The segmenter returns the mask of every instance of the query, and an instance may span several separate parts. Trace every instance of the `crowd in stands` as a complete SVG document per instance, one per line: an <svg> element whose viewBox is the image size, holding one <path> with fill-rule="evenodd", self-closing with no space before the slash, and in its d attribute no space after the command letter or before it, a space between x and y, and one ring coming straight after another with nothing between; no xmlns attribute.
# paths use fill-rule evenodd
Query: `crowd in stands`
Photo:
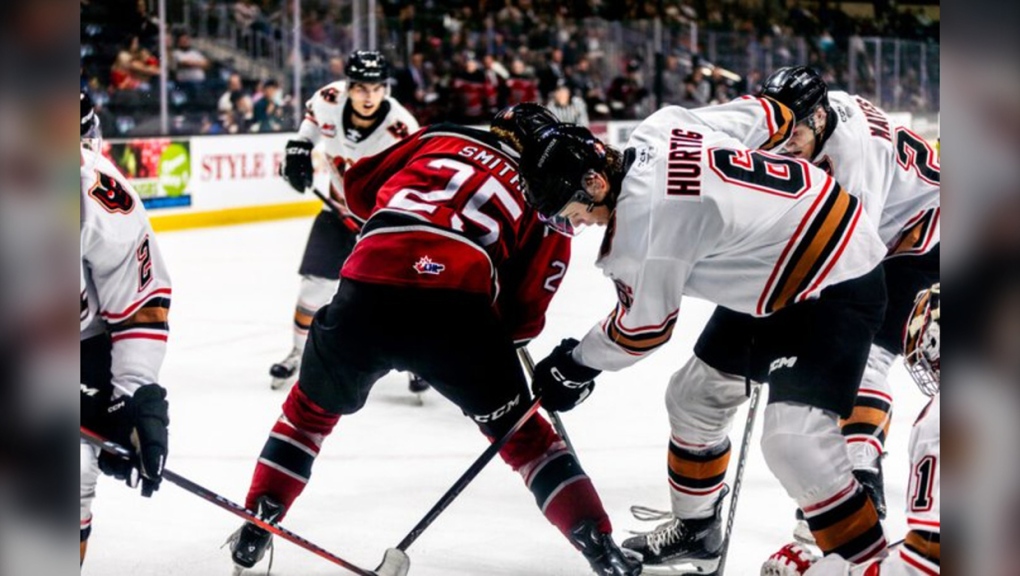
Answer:
<svg viewBox="0 0 1020 576"><path fill-rule="evenodd" d="M572 122L642 118L662 103L694 107L728 100L754 90L769 70L708 61L706 46L690 46L690 26L726 39L729 54L771 53L773 66L801 63L803 56L836 87L845 87L851 71L858 77L857 91L866 94L875 89L873 60L862 56L861 36L890 36L937 44L938 22L928 22L922 14L895 10L893 3L875 2L875 18L855 19L823 2L815 12L793 2L704 0L662 0L665 30L661 83L656 82L655 63L642 48L651 35L650 22L660 2L607 2L600 0L497 0L474 2L458 0L380 1L380 45L396 64L393 94L424 123L446 120L470 124L484 123L501 107L525 101L546 103L559 117ZM101 114L110 117L108 110L133 110L147 113L113 116L114 134L151 133L159 98L158 25L143 0L132 2L113 0L82 0L82 82L91 89ZM278 79L245 78L224 61L216 61L196 47L189 30L177 25L167 35L174 123L170 130L185 133L261 132L293 129L295 102L290 99L289 71L281 68ZM351 46L351 3L338 0L303 0L302 33L307 44L328 47ZM271 37L287 17L283 0L226 0L221 2L240 29ZM901 83L881 87L916 108L937 108L938 79L926 87L912 69L902 74ZM303 98L325 83L342 77L343 54L336 49L331 57L307 67ZM789 48L789 38L803 37L806 50L798 54ZM859 50L858 70L849 71L847 54ZM620 22L630 37L611 36L613 22Z"/></svg>

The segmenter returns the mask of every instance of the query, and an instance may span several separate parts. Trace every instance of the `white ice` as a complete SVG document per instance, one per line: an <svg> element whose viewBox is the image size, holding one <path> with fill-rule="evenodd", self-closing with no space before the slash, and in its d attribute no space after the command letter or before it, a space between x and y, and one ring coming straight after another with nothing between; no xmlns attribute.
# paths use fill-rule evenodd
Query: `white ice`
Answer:
<svg viewBox="0 0 1020 576"><path fill-rule="evenodd" d="M290 350L292 313L297 290L296 271L311 220L293 220L161 234L159 238L174 280L170 345L160 380L169 390L172 424L168 468L242 503L257 458L286 393L269 389L268 367ZM486 441L456 407L431 391L421 407L408 394L405 376L393 372L378 383L364 411L342 419L316 461L312 480L284 522L286 527L338 555L372 570L387 547L393 547L486 447ZM668 509L666 462L669 429L662 398L669 375L685 361L713 305L686 298L672 342L628 370L601 375L592 398L563 417L569 434L613 521L618 542L634 530L653 528L630 517L628 507L635 503ZM409 550L412 576L542 576L590 574L587 563L541 515L519 477L496 458ZM82 575L151 575L224 576L232 570L228 552L219 545L242 523L235 517L168 483L149 500L104 476L94 507L94 529ZM794 505L766 467L758 446L761 418L759 413L726 572L732 576L756 575L764 559L791 539ZM594 266L601 231L591 229L577 238L571 267L550 310L545 331L529 348L539 360L564 336L580 337L610 310L615 297L612 285ZM885 527L891 542L906 532L902 509L908 477L906 447L911 423L925 402L899 362L890 374L896 401L885 469L890 515ZM273 574L280 576L344 574L345 570L277 538ZM442 322L443 310L421 310L417 322ZM740 411L731 434L736 453L746 412ZM266 561L248 573L265 575Z"/></svg>

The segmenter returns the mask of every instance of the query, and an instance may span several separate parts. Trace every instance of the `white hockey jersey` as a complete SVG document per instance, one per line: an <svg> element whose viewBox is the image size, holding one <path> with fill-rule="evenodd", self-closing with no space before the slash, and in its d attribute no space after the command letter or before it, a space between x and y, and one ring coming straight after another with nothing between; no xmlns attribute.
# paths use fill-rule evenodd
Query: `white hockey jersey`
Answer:
<svg viewBox="0 0 1020 576"><path fill-rule="evenodd" d="M940 572L940 396L936 394L920 415L912 429L909 445L911 468L906 511L909 531L903 543L884 559L859 565L851 565L838 556L824 558L807 571L805 576L937 576Z"/></svg>
<svg viewBox="0 0 1020 576"><path fill-rule="evenodd" d="M322 149L327 160L331 186L330 195L341 206L346 206L343 194L343 176L346 170L361 158L376 154L419 129L418 122L398 101L388 96L380 104L381 112L375 125L367 129L356 128L350 121L352 111L348 105L346 81L338 81L329 84L318 91L307 101L305 117L299 129L298 136L316 145L322 142Z"/></svg>
<svg viewBox="0 0 1020 576"><path fill-rule="evenodd" d="M905 127L894 124L882 111L862 97L838 91L829 92L829 100L839 120L834 130L814 159L815 164L829 172L848 192L860 196L870 217L879 225L879 234L888 247L890 255L926 253L940 241L940 164L938 154L927 141Z"/></svg>
<svg viewBox="0 0 1020 576"><path fill-rule="evenodd" d="M677 106L664 107L660 112L667 112L661 116L672 121L700 125L735 138L750 149L771 150L781 145L792 135L796 120L792 110L777 101L767 97L744 96L726 103L691 109L687 109Z"/></svg>
<svg viewBox="0 0 1020 576"><path fill-rule="evenodd" d="M597 264L616 284L619 302L608 318L593 328L575 350L575 359L590 367L618 371L665 343L672 333L683 294L698 297L743 313L764 317L786 306L817 296L825 287L866 274L878 265L887 251L858 200L841 189L833 179L809 163L749 149L735 139L690 121L687 111L672 106L655 113L638 126L627 144L636 157L625 175L614 215L607 227Z"/></svg>
<svg viewBox="0 0 1020 576"><path fill-rule="evenodd" d="M112 381L115 396L130 395L140 386L158 382L159 371L165 355L168 332L168 313L171 295L171 284L168 272L142 202L135 191L112 163L82 147L80 213L81 285L80 340L108 333L112 343Z"/></svg>

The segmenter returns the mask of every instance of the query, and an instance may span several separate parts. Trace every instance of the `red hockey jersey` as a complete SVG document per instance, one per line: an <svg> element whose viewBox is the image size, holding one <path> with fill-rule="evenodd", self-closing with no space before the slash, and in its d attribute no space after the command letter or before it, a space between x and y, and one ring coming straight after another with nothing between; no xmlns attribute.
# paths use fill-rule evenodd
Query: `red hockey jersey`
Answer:
<svg viewBox="0 0 1020 576"><path fill-rule="evenodd" d="M543 329L545 311L566 270L570 253L569 238L550 231L523 199L523 180L518 173L516 153L487 132L451 125L438 125L426 128L377 155L365 158L346 172L344 180L349 209L356 218L365 222L362 234L342 270L341 277L364 282L415 287L449 289L489 295L516 342L531 339Z"/></svg>

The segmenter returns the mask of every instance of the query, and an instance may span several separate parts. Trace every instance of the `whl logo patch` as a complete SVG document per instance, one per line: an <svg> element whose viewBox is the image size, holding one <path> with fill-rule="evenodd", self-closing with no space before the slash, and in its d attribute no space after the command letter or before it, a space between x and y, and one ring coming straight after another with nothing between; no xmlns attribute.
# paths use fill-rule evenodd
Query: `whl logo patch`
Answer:
<svg viewBox="0 0 1020 576"><path fill-rule="evenodd" d="M795 356L790 357L781 357L775 360L771 363L769 373L771 373L777 370L785 368L793 368L796 363L798 358Z"/></svg>
<svg viewBox="0 0 1020 576"><path fill-rule="evenodd" d="M413 266L414 270L419 274L439 275L445 269L445 265L437 262L433 262L429 256L423 256Z"/></svg>

